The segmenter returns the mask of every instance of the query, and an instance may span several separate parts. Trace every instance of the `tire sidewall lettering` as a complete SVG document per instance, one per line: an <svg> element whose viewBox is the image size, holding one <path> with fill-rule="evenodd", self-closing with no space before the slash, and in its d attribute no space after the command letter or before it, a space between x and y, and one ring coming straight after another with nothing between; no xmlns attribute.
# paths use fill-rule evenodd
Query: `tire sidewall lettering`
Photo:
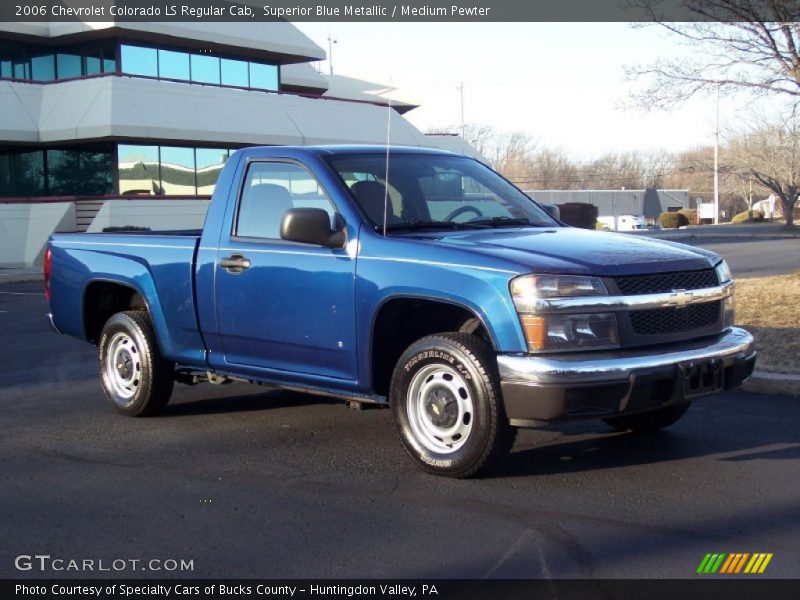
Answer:
<svg viewBox="0 0 800 600"><path fill-rule="evenodd" d="M427 350L418 353L406 362L402 367L407 374L411 374L412 370L423 361L429 362L433 362L440 360L456 369L465 380L472 382L473 380L472 374L465 364L448 352L439 350Z"/></svg>

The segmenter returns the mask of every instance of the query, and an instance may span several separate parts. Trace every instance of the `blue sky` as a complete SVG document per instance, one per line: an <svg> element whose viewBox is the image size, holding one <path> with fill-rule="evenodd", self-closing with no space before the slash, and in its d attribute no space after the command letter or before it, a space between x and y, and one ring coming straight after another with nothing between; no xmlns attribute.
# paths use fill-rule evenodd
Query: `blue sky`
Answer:
<svg viewBox="0 0 800 600"><path fill-rule="evenodd" d="M658 27L634 28L628 23L302 23L295 24L327 52L329 33L338 40L333 49L334 72L393 85L399 89L397 95L422 104L407 116L421 130L460 123L459 83L464 82L465 121L490 125L501 131L524 131L544 146L561 147L577 160L588 160L605 152L666 149L672 151L713 143L716 101L713 97L699 98L668 112L644 112L620 108L632 90L622 70L626 64L652 62L656 57L681 55L687 51ZM747 100L723 98L720 107L721 121L732 122L741 117ZM327 71L327 62L320 65Z"/></svg>

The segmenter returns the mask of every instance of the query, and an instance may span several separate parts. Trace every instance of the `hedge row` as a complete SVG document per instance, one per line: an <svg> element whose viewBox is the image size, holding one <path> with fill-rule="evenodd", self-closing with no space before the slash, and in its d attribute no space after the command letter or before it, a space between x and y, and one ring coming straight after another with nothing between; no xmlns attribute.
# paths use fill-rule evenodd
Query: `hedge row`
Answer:
<svg viewBox="0 0 800 600"><path fill-rule="evenodd" d="M730 222L735 223L759 222L764 220L764 213L758 210L756 211L744 211L735 215Z"/></svg>
<svg viewBox="0 0 800 600"><path fill-rule="evenodd" d="M659 222L662 228L667 229L673 229L688 225L690 224L689 220L686 215L681 212L663 212L659 217Z"/></svg>

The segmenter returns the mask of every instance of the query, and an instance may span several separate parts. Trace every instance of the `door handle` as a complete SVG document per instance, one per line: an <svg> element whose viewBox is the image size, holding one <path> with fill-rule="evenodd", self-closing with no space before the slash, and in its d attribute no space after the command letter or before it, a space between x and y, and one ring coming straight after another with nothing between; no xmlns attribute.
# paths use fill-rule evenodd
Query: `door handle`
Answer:
<svg viewBox="0 0 800 600"><path fill-rule="evenodd" d="M251 261L241 255L235 254L229 257L221 259L219 263L220 268L224 269L231 273L237 274L251 267Z"/></svg>

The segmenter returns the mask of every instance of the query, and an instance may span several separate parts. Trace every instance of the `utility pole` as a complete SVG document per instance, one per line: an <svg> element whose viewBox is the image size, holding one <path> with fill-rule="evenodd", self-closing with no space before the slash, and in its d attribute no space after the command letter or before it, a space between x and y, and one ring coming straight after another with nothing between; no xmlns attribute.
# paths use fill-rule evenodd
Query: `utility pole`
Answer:
<svg viewBox="0 0 800 600"><path fill-rule="evenodd" d="M329 34L327 37L328 45L329 49L328 53L329 71L330 75L333 75L334 71L333 70L333 61L332 56L333 52L332 48L333 44L338 43L338 40Z"/></svg>
<svg viewBox="0 0 800 600"><path fill-rule="evenodd" d="M714 225L719 224L719 110L720 86L717 84L716 105L716 125L714 151Z"/></svg>

